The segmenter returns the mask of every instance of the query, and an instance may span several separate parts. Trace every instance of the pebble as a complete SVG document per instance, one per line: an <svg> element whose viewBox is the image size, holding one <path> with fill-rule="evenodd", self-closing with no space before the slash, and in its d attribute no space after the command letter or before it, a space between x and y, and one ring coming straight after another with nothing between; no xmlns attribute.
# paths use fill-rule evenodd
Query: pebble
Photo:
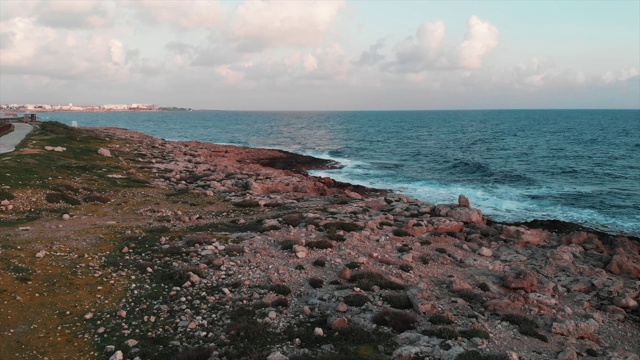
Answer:
<svg viewBox="0 0 640 360"><path fill-rule="evenodd" d="M68 214L63 214L62 216L62 220L63 220L67 221L71 219L70 215Z"/></svg>
<svg viewBox="0 0 640 360"><path fill-rule="evenodd" d="M324 336L324 333L322 328L316 327L314 330L314 336L318 336L319 337Z"/></svg>

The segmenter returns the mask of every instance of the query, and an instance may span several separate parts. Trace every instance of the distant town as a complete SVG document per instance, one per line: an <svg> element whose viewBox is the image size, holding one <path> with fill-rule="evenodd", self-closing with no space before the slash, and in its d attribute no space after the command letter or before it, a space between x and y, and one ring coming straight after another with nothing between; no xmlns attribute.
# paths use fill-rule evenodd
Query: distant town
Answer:
<svg viewBox="0 0 640 360"><path fill-rule="evenodd" d="M63 105L35 104L0 104L0 112L21 112L25 113L38 112L54 112L61 111L84 112L94 112L139 111L190 111L194 110L190 108L172 107L166 107L149 104L115 104L97 105L81 106L70 104Z"/></svg>

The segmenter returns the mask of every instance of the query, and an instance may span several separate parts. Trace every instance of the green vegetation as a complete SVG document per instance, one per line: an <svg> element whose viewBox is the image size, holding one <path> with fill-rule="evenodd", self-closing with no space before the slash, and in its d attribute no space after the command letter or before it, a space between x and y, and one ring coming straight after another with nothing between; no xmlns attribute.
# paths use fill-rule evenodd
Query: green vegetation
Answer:
<svg viewBox="0 0 640 360"><path fill-rule="evenodd" d="M429 319L429 322L433 324L434 325L449 325L453 324L453 320L452 322L447 316L440 314L434 314L436 315L432 315Z"/></svg>
<svg viewBox="0 0 640 360"><path fill-rule="evenodd" d="M365 305L366 303L371 302L370 298L367 296L363 294L357 293L353 293L344 297L344 301L347 305L355 307L361 307Z"/></svg>
<svg viewBox="0 0 640 360"><path fill-rule="evenodd" d="M404 285L394 282L386 278L386 277L379 273L364 271L366 272L362 272L356 273L352 275L350 281L355 283L363 290L367 291L371 291L375 285L381 289L394 290L404 290Z"/></svg>

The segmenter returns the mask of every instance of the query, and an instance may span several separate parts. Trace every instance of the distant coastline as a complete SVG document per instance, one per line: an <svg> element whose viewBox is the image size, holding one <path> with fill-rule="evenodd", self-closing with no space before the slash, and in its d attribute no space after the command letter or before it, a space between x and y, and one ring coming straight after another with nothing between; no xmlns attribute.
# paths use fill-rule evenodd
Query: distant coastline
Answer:
<svg viewBox="0 0 640 360"><path fill-rule="evenodd" d="M147 112L170 111L194 111L190 108L167 106L160 106L152 104L113 104L99 105L79 106L71 104L65 105L31 104L0 104L0 112L36 113L45 112Z"/></svg>

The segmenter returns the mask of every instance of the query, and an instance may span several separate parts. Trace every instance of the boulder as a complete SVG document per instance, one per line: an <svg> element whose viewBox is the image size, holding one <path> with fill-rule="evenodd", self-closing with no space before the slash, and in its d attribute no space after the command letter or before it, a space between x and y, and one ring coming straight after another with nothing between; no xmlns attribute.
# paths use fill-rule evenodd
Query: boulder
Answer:
<svg viewBox="0 0 640 360"><path fill-rule="evenodd" d="M627 274L633 278L637 279L640 278L640 255L620 254L615 254L612 258L606 269L612 273L618 275L623 274Z"/></svg>
<svg viewBox="0 0 640 360"><path fill-rule="evenodd" d="M537 288L538 284L538 279L535 273L529 270L519 270L505 275L503 282L503 285L508 288L518 290L520 289L526 292L533 292Z"/></svg>

